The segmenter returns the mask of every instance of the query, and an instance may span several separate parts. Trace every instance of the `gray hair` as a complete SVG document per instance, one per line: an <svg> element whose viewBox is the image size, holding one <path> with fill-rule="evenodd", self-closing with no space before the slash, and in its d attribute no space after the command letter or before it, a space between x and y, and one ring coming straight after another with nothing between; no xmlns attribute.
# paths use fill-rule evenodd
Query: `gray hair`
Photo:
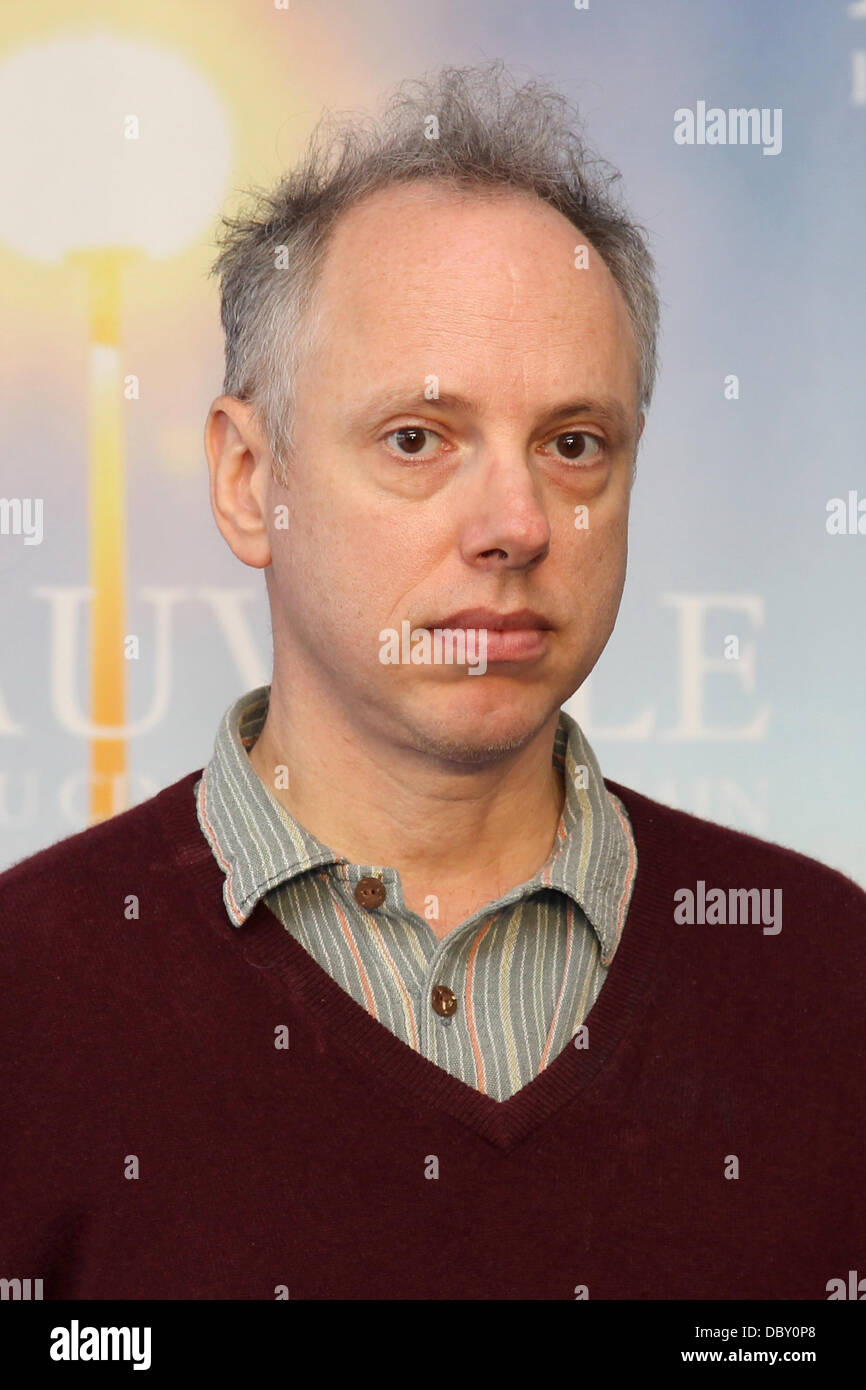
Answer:
<svg viewBox="0 0 866 1390"><path fill-rule="evenodd" d="M221 316L225 339L224 393L251 403L265 433L278 478L285 485L293 443L294 385L299 362L316 341L315 291L325 252L338 215L370 193L410 180L440 179L455 190L473 193L525 190L548 202L570 220L604 260L625 300L634 331L639 366L638 395L640 409L648 408L656 379L659 301L654 281L655 266L641 229L610 190L621 175L611 165L591 153L579 133L580 115L558 91L533 79L517 89L499 59L481 68L444 68L431 77L404 81L397 87L380 119L326 112L313 131L301 162L271 190L250 189L255 205L237 218L223 217L215 241L221 250L210 274L220 276Z"/></svg>

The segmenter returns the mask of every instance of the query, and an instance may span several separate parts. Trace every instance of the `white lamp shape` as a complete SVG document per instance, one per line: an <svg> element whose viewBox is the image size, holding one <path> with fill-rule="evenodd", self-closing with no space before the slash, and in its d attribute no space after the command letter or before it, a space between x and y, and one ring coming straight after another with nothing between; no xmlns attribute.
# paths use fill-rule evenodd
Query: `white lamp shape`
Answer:
<svg viewBox="0 0 866 1390"><path fill-rule="evenodd" d="M217 94L183 56L155 44L97 31L82 37L61 37L20 48L0 61L0 128L8 134L0 145L0 240L30 260L83 266L88 276L90 311L89 382L89 573L92 598L90 641L90 711L95 732L90 742L90 817L98 821L130 804L126 759L125 580L125 495L120 344L121 267L135 255L168 258L190 244L222 201L230 164L230 132Z"/></svg>

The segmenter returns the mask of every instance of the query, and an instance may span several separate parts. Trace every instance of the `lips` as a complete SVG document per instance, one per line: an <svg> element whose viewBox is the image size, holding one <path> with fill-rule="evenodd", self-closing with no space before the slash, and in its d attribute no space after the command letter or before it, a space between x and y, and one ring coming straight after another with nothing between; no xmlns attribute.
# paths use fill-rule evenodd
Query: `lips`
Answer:
<svg viewBox="0 0 866 1390"><path fill-rule="evenodd" d="M547 634L554 625L540 613L527 608L504 613L488 608L476 608L460 610L428 626L428 630L441 629L473 629L484 634L481 651L487 665L497 667L503 664L532 664L547 655L550 640Z"/></svg>
<svg viewBox="0 0 866 1390"><path fill-rule="evenodd" d="M490 632L503 632L521 630L552 630L553 624L542 615L533 610L527 609L516 610L510 613L502 613L486 608L461 610L426 626L429 631L434 628L469 629L486 629Z"/></svg>

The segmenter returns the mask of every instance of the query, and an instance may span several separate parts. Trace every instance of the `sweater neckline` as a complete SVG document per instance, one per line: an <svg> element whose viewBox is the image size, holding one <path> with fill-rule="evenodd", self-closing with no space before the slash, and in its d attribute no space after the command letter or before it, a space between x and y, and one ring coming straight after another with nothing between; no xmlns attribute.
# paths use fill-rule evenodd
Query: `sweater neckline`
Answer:
<svg viewBox="0 0 866 1390"><path fill-rule="evenodd" d="M606 778L605 785L626 804L638 852L638 868L631 900L618 949L597 1000L584 1021L589 1046L577 1048L572 1039L538 1076L502 1102L483 1094L418 1053L354 1000L292 936L261 899L242 928L229 923L223 900L224 875L202 833L196 815L194 789L202 768L162 790L151 802L166 842L170 862L194 885L196 907L203 924L234 946L247 966L265 972L273 989L300 1005L350 1053L355 1066L360 1060L391 1081L414 1110L442 1110L503 1152L512 1150L567 1104L578 1099L606 1067L627 1035L636 1029L649 1006L650 982L658 958L662 923L671 916L671 898L659 867L667 828L658 821L666 808ZM181 889L177 901L190 901L188 893Z"/></svg>

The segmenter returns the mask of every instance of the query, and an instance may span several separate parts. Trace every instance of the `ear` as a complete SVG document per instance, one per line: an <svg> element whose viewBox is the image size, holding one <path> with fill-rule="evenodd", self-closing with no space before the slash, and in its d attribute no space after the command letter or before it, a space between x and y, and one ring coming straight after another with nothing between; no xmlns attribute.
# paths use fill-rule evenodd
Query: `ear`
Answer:
<svg viewBox="0 0 866 1390"><path fill-rule="evenodd" d="M646 421L645 413L641 411L639 417L637 433L636 437L631 480L632 486L636 480L637 468L637 459L639 446Z"/></svg>
<svg viewBox="0 0 866 1390"><path fill-rule="evenodd" d="M233 553L247 565L264 569L271 561L270 543L267 529L268 487L272 469L272 461L262 429L251 405L232 396L221 395L212 402L205 427L204 441L210 476L210 502L217 526Z"/></svg>

